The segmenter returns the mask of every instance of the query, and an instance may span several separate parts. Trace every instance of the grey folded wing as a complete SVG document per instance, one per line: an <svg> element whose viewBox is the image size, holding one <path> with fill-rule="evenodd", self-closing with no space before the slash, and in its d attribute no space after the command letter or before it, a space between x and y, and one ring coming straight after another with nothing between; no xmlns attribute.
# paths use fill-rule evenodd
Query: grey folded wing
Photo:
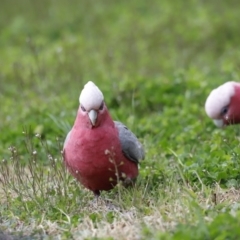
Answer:
<svg viewBox="0 0 240 240"><path fill-rule="evenodd" d="M142 144L138 141L137 137L123 124L121 122L115 121L114 122L117 129L118 129L120 142L121 144L122 150L124 154L128 159L137 163L138 163L145 158L144 150Z"/></svg>

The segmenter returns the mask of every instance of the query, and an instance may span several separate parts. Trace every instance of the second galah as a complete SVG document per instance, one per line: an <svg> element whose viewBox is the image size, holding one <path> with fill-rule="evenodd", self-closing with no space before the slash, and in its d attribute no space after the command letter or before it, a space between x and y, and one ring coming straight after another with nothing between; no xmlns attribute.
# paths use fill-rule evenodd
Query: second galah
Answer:
<svg viewBox="0 0 240 240"><path fill-rule="evenodd" d="M240 123L240 83L229 81L215 89L211 91L211 92L206 101L205 106L205 110L208 116L213 119L214 122L216 126L221 127L226 126L224 125L236 124Z"/></svg>
<svg viewBox="0 0 240 240"><path fill-rule="evenodd" d="M124 125L120 122L113 121L109 113L106 105L104 101L104 97L101 91L93 82L89 81L84 87L80 95L79 100L80 104L74 124L71 130L68 134L65 141L63 153L65 164L72 175L84 186L92 191L97 196L99 196L102 190L111 190L119 181L123 181L126 185L130 184L138 177L138 165L140 160L144 159L144 151L141 144L133 133Z"/></svg>

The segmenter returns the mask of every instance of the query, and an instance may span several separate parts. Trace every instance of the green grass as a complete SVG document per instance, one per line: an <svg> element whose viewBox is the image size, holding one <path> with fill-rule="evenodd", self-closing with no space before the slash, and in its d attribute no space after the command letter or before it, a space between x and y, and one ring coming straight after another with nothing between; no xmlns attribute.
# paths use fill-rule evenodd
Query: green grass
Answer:
<svg viewBox="0 0 240 240"><path fill-rule="evenodd" d="M215 87L229 80L239 81L240 59L239 40L240 4L238 0L222 1L177 0L173 2L165 0L148 2L143 0L121 1L79 1L75 0L9 1L3 0L0 9L0 109L1 155L0 174L0 230L14 235L32 239L142 239L237 239L239 235L239 220L240 214L239 197L240 173L239 148L240 130L238 125L218 130L204 112L204 103L210 91ZM83 85L90 80L94 81L104 93L106 103L113 118L126 124L139 138L144 145L147 157L140 166L140 173L135 189L123 189L120 185L112 191L102 194L102 199L95 203L92 193L80 186L67 172L62 165L61 149L65 136L73 124L78 106L78 98Z"/></svg>

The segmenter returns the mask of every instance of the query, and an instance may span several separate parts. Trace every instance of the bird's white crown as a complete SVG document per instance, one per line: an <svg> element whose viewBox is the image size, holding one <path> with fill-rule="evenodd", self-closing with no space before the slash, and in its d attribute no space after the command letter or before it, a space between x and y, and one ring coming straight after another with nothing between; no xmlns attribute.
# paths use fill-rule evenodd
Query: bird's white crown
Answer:
<svg viewBox="0 0 240 240"><path fill-rule="evenodd" d="M228 82L227 82L215 89L211 91L211 92L206 101L205 106L205 110L207 114L210 118L216 119L219 118L220 113L223 107L229 105L231 98L234 95L235 91L234 87L235 83L236 82L230 81Z"/></svg>
<svg viewBox="0 0 240 240"><path fill-rule="evenodd" d="M80 104L88 111L92 109L99 109L100 105L101 105L103 100L104 100L104 97L102 93L98 87L91 81L89 81L84 87L82 91L81 92L79 99Z"/></svg>

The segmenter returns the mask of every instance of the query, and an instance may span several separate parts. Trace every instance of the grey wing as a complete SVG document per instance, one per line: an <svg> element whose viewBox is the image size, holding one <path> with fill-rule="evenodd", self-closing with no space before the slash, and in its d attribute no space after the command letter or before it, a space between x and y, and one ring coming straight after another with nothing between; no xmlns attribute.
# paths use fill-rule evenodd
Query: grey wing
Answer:
<svg viewBox="0 0 240 240"><path fill-rule="evenodd" d="M120 142L121 144L122 150L124 154L129 160L139 163L139 161L143 160L145 156L144 151L142 144L138 141L137 137L123 124L121 122L115 121L114 122L117 129L118 129Z"/></svg>

